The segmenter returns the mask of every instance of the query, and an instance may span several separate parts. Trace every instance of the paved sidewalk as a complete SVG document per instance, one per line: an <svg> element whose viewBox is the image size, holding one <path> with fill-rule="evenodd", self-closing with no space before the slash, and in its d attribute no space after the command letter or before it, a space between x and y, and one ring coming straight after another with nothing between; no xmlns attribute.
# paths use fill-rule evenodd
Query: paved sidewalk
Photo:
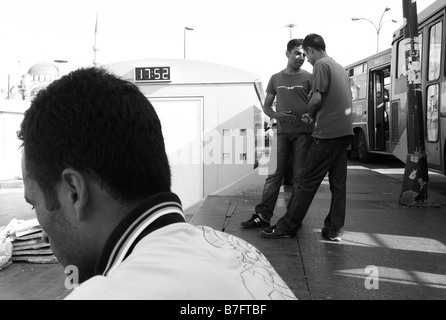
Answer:
<svg viewBox="0 0 446 320"><path fill-rule="evenodd" d="M186 216L193 225L207 225L241 237L251 243L263 252L300 300L357 299L380 300L408 299L413 300L446 299L446 195L429 191L429 199L437 203L437 207L406 208L399 205L398 200L402 184L402 173L384 174L362 167L350 166L348 172L346 232L341 243L333 243L322 239L320 233L330 202L330 193L327 180L320 187L297 238L273 240L261 238L258 230L247 230L240 227L240 223L251 217L255 206L260 200L264 178L254 174L235 185L205 199L195 214ZM22 263L15 263L0 272L0 299L61 299L70 292L64 288L65 273L60 265L37 265ZM31 207L23 201L23 189L0 189L0 225L6 225L13 217L27 219L34 217ZM290 189L283 189L277 203L273 223L284 214L290 194ZM446 176L438 177L446 184Z"/></svg>
<svg viewBox="0 0 446 320"><path fill-rule="evenodd" d="M327 179L320 188L296 238L271 240L260 237L258 230L247 230L240 227L240 223L251 217L255 205L260 201L261 189L254 190L238 195L209 196L192 220L194 225L207 224L238 236L253 244L264 253L298 298L303 300L352 299L383 300L406 299L416 300L425 299L446 299L446 196L429 191L429 199L434 202L435 206L419 208L407 208L400 205L398 201L402 185L402 175L385 175L363 167L349 166L348 175L346 230L342 243L334 243L323 239L320 234L324 218L328 212L331 196ZM288 189L280 193L272 225L285 213L290 193Z"/></svg>

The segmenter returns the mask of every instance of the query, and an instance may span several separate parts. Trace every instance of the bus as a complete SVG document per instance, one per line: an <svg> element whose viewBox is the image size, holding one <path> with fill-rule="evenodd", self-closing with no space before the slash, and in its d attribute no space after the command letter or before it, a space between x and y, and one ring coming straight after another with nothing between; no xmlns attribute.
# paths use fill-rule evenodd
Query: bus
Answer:
<svg viewBox="0 0 446 320"><path fill-rule="evenodd" d="M446 0L437 0L418 15L420 47L422 103L425 145L425 151L429 169L446 175L446 52ZM398 138L393 141L393 154L405 163L407 155L407 117L408 113L407 92L407 81L405 61L405 54L403 28L399 28L393 35L392 48L392 66L393 70L391 78L392 83L391 90L391 112L394 116L391 125Z"/></svg>
<svg viewBox="0 0 446 320"><path fill-rule="evenodd" d="M345 68L350 78L353 101L353 121L355 138L351 146L352 157L356 157L366 163L374 153L379 153L393 155L405 163L408 154L407 141L407 120L408 114L407 87L407 77L404 38L404 30L403 26L394 33L391 48L350 65ZM424 134L425 138L425 151L429 169L446 175L446 0L437 0L418 15L421 70L422 85L421 85Z"/></svg>
<svg viewBox="0 0 446 320"><path fill-rule="evenodd" d="M392 146L391 141L394 140L390 126L390 99L389 95L390 91L391 73L391 49L389 49L371 56L345 67L350 79L351 90L352 94L353 116L353 127L355 136L352 143L350 152L352 157L357 158L363 162L367 162L373 154L378 153L392 155Z"/></svg>

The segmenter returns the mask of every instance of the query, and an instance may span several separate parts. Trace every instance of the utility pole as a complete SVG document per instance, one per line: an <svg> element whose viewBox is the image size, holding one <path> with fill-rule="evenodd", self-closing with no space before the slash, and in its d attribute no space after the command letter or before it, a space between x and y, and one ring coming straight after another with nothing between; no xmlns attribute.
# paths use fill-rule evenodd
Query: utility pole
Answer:
<svg viewBox="0 0 446 320"><path fill-rule="evenodd" d="M407 101L408 105L407 120L407 141L408 153L406 161L403 185L399 201L401 205L412 206L423 204L428 197L427 189L428 175L427 160L425 152L423 115L422 108L421 67L420 55L421 51L418 35L418 27L417 6L415 0L402 0L403 4L405 49L407 76Z"/></svg>
<svg viewBox="0 0 446 320"><path fill-rule="evenodd" d="M98 41L98 12L96 15L95 29L94 34L94 44L93 48L94 54L93 64L95 67L99 66L99 63L97 57L97 52L100 50L98 44L97 39Z"/></svg>

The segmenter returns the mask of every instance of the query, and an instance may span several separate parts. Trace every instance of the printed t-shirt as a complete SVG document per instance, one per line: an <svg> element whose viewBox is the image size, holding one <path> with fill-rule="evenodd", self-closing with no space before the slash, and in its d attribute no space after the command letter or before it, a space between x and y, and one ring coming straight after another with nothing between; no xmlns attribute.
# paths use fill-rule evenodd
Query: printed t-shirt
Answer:
<svg viewBox="0 0 446 320"><path fill-rule="evenodd" d="M266 93L276 95L276 111L289 111L296 117L296 121L292 123L278 121L278 133L312 133L314 129L314 125L309 125L301 121L301 116L306 113L308 113L308 105L309 99L308 95L311 90L312 78L313 80L312 74L302 69L295 75L291 75L282 71L272 76L268 84Z"/></svg>

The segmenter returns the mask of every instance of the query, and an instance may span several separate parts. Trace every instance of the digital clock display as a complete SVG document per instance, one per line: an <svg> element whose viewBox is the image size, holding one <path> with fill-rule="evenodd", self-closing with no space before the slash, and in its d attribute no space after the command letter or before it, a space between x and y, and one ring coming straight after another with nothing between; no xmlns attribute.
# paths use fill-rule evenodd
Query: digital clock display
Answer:
<svg viewBox="0 0 446 320"><path fill-rule="evenodd" d="M135 69L135 82L156 82L171 81L171 78L170 67L138 67L136 68Z"/></svg>

